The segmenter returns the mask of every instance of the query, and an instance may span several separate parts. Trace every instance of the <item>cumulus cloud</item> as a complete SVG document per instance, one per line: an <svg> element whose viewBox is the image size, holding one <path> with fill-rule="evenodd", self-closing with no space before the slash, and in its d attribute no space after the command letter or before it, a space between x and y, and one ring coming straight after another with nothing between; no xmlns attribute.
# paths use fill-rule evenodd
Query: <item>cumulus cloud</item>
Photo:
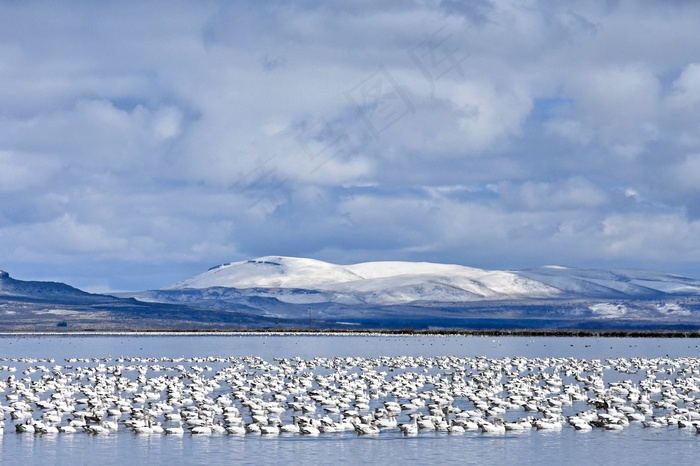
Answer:
<svg viewBox="0 0 700 466"><path fill-rule="evenodd" d="M698 274L700 198L695 181L700 170L700 66L697 62L699 6L692 2L612 2L593 0L572 5L544 1L414 2L380 5L369 2L192 2L121 2L118 6L67 1L43 5L5 1L0 11L0 267L25 278L62 279L79 287L162 287L218 263L267 254L297 255L346 262L380 259L431 260L486 267L514 268L550 264L649 267Z"/></svg>
<svg viewBox="0 0 700 466"><path fill-rule="evenodd" d="M457 87L453 100L460 110L459 122L457 132L463 134L467 145L466 150L483 151L492 146L498 139L516 136L520 133L522 123L530 113L533 104L531 96L516 89L497 90L487 83L466 83Z"/></svg>
<svg viewBox="0 0 700 466"><path fill-rule="evenodd" d="M504 201L518 209L539 210L572 209L589 209L599 207L607 202L608 196L606 192L586 179L575 177L553 183L527 181L518 186L514 186L506 183L500 186L498 190Z"/></svg>
<svg viewBox="0 0 700 466"><path fill-rule="evenodd" d="M687 193L698 193L700 190L700 185L698 185L698 181L700 174L700 154L695 153L693 154L687 154L681 162L671 168L671 175L669 181L675 184L674 185L675 189L684 191Z"/></svg>
<svg viewBox="0 0 700 466"><path fill-rule="evenodd" d="M607 142L615 143L628 140L644 142L644 134L657 116L660 90L658 80L651 71L643 67L627 65L607 67L603 69L583 70L581 74L574 78L572 96L581 107L583 120L593 128Z"/></svg>
<svg viewBox="0 0 700 466"><path fill-rule="evenodd" d="M677 109L697 108L700 103L700 64L696 63L691 63L686 66L678 78L672 83L672 94L669 98L669 105Z"/></svg>
<svg viewBox="0 0 700 466"><path fill-rule="evenodd" d="M50 176L56 172L59 165L52 160L45 157L27 153L18 153L11 151L0 151L0 192L10 193L11 192L25 192L31 189L40 187Z"/></svg>

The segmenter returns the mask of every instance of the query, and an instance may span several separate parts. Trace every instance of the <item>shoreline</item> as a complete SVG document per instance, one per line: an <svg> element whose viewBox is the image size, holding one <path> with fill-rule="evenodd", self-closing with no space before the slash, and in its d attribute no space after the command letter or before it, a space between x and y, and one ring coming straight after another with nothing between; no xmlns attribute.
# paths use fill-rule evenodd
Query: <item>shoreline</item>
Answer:
<svg viewBox="0 0 700 466"><path fill-rule="evenodd" d="M399 336L403 337L424 336L527 337L562 337L603 338L700 338L700 331L648 330L494 330L456 330L450 329L414 330L410 329L382 330L369 329L361 330L320 329L316 330L303 329L263 330L222 329L218 330L207 329L197 330L180 330L174 329L168 330L148 329L113 331L102 331L91 329L76 331L0 331L0 337L27 336L56 336L67 337L90 336L257 336L291 336L295 335L310 336Z"/></svg>

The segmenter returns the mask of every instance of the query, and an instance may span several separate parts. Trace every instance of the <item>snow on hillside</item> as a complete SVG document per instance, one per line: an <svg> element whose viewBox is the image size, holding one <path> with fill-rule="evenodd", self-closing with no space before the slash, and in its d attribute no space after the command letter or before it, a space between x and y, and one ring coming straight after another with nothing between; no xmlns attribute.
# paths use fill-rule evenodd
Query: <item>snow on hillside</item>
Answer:
<svg viewBox="0 0 700 466"><path fill-rule="evenodd" d="M658 303L656 306L657 313L658 312L665 315L674 316L688 316L692 315L691 311L687 309L676 303Z"/></svg>
<svg viewBox="0 0 700 466"><path fill-rule="evenodd" d="M621 304L607 303L599 303L588 307L595 314L601 317L606 318L618 318L624 316L628 313L629 309L625 306Z"/></svg>
<svg viewBox="0 0 700 466"><path fill-rule="evenodd" d="M404 262L370 262L345 266L309 259L269 256L247 261L236 262L216 267L204 273L170 286L167 290L194 288L198 289L218 286L242 289L249 288L289 288L312 289L330 293L339 293L347 301L352 293L357 300L379 304L404 303L422 300L448 302L471 301L481 299L501 299L517 297L553 297L559 295L559 291L549 286L511 272L485 270L457 265Z"/></svg>
<svg viewBox="0 0 700 466"><path fill-rule="evenodd" d="M610 270L582 269L554 266L547 266L520 271L519 274L549 285L571 294L580 294L589 296L606 295L617 293L621 296L637 296L642 297L661 293L674 294L700 294L700 280L675 275L643 270L630 270L614 269Z"/></svg>
<svg viewBox="0 0 700 466"><path fill-rule="evenodd" d="M269 256L256 259L226 264L211 269L201 274L173 285L165 289L206 288L217 286L236 288L298 288L307 289L316 288L321 285L356 280L361 278L343 267L317 260L286 257L275 257Z"/></svg>
<svg viewBox="0 0 700 466"><path fill-rule="evenodd" d="M219 287L254 290L284 302L298 303L327 301L350 305L356 303L385 305L421 302L437 302L452 303L488 300L566 298L649 298L671 294L700 295L700 280L649 271L580 269L557 266L547 266L519 271L486 270L458 265L399 261L369 262L350 265L339 265L311 259L275 256L265 256L257 259L226 264L211 269L206 272L168 287L170 291ZM313 290L314 295L290 293L290 290ZM600 315L613 313L609 308L594 309Z"/></svg>

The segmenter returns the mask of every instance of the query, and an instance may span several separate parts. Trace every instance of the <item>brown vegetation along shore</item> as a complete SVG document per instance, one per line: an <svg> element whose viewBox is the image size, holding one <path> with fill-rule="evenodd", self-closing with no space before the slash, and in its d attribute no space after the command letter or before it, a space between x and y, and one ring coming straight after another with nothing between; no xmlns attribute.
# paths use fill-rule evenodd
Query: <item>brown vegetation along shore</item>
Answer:
<svg viewBox="0 0 700 466"><path fill-rule="evenodd" d="M70 335L101 334L107 335L114 334L179 335L223 335L227 334L272 335L288 335L292 334L305 335L342 335L346 336L370 334L404 336L471 336L534 337L588 337L617 338L700 338L700 330L685 331L667 330L565 330L539 329L511 329L475 330L441 329L422 330L406 329L379 330L367 329L295 329L273 330L224 328L210 329L146 329L110 330L105 331L89 328L78 330L56 329L56 331L0 331L0 335L32 334L41 335Z"/></svg>

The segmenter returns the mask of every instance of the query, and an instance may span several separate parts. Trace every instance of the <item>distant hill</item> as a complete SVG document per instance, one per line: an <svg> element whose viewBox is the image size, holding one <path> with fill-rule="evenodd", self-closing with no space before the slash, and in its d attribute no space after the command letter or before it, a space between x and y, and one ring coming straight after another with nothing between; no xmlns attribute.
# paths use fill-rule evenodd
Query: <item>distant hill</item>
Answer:
<svg viewBox="0 0 700 466"><path fill-rule="evenodd" d="M284 300L292 296L295 303L299 303L299 296L288 290L305 290L310 302L318 302L319 294L329 301L351 304L356 303L387 305L428 302L453 303L498 300L566 298L571 299L605 298L616 299L661 298L671 296L700 296L700 280L649 271L580 269L557 266L550 266L518 271L487 270L456 265L406 262L370 262L351 265L338 265L311 259L272 256L221 265L164 289L169 291L218 287L240 289L264 289L268 295L273 294Z"/></svg>
<svg viewBox="0 0 700 466"><path fill-rule="evenodd" d="M160 290L138 291L110 296L86 293L63 283L13 280L6 272L0 272L0 331L49 329L60 325L67 330L113 330L310 329L468 329L669 330L700 331L700 280L676 275L642 270L603 270L548 266L516 271L489 270L446 264L403 262L371 262L349 265L339 265L311 259L275 256L265 257L220 265Z"/></svg>
<svg viewBox="0 0 700 466"><path fill-rule="evenodd" d="M275 321L257 315L257 309L251 309L243 305L227 306L225 310L206 310L177 303L171 304L139 301L133 298L88 293L59 282L24 281L14 279L6 272L0 270L0 332L48 332L169 330L207 330L225 328L254 329L271 327Z"/></svg>
<svg viewBox="0 0 700 466"><path fill-rule="evenodd" d="M60 282L22 281L11 278L7 272L0 270L0 297L7 298L28 298L46 300L67 300L69 301L90 299L90 294Z"/></svg>

